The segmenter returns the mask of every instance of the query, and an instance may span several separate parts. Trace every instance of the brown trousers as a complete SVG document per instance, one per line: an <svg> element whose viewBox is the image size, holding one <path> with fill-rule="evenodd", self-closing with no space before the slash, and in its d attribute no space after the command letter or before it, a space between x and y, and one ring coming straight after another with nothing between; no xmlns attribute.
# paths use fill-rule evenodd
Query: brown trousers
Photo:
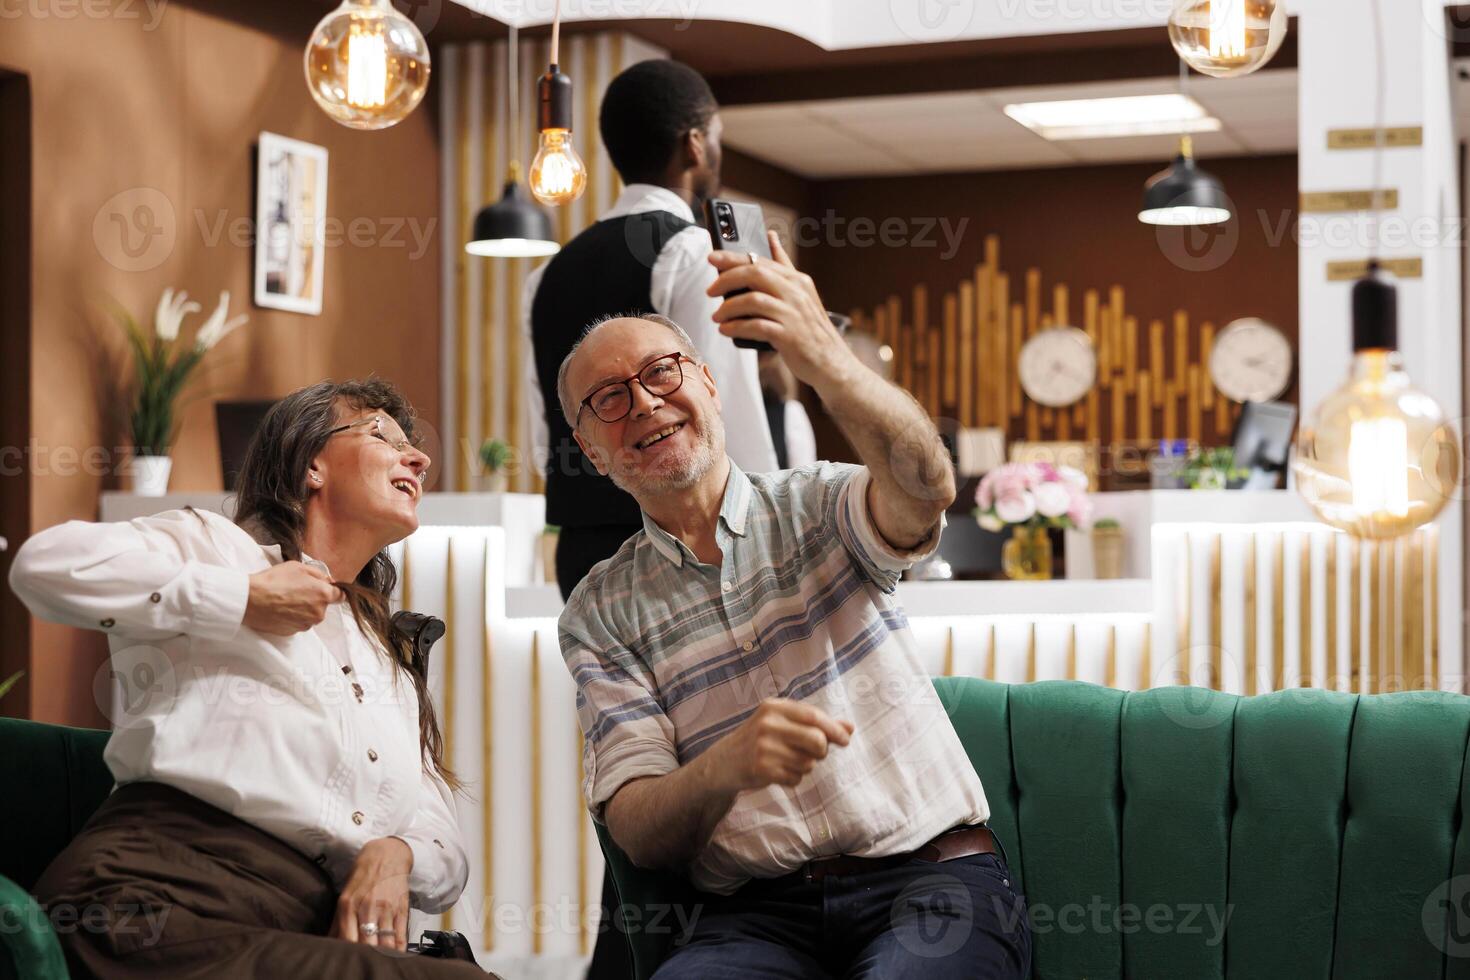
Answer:
<svg viewBox="0 0 1470 980"><path fill-rule="evenodd" d="M434 959L327 938L338 894L324 871L286 843L182 791L157 783L131 783L116 790L42 875L34 891L58 933L73 977L149 980L160 977L224 980L337 977L442 980L485 980L489 975L467 963Z"/></svg>

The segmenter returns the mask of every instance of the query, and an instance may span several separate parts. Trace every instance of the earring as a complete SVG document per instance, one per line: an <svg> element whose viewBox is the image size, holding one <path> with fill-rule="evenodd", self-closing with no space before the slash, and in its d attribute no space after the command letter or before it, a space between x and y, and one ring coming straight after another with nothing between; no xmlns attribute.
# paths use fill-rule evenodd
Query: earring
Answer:
<svg viewBox="0 0 1470 980"><path fill-rule="evenodd" d="M313 483L319 487L322 483L322 479L320 475L316 474L312 474L311 478Z"/></svg>

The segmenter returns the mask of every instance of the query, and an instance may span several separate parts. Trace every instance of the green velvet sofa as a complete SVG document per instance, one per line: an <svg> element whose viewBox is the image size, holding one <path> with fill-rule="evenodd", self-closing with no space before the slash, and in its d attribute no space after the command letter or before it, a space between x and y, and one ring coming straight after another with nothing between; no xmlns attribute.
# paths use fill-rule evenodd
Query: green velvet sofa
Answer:
<svg viewBox="0 0 1470 980"><path fill-rule="evenodd" d="M0 849L0 980L65 980L68 974L56 934L28 892L49 863L68 843L111 791L113 780L101 757L110 733L0 718Z"/></svg>
<svg viewBox="0 0 1470 980"><path fill-rule="evenodd" d="M1224 977L1269 980L1470 978L1470 830L1461 819L1470 794L1465 764L1470 722L1470 696L1423 692L1360 696L1304 689L1246 698L1191 687L1129 693L1073 682L1008 685L971 678L944 678L935 683L991 802L992 818L1028 902L1034 927L1033 976L1045 980L1205 980ZM620 927L628 933L637 978L649 978L680 933L673 905L696 906L701 899L680 879L635 868L598 827L619 895Z"/></svg>
<svg viewBox="0 0 1470 980"><path fill-rule="evenodd" d="M1470 791L1465 764L1470 698L1436 693L1357 696L1305 689L1244 699L1189 687L1127 693L1067 681L1008 686L976 679L947 678L935 683L990 798L993 826L1003 840L1033 916L1035 977L1152 980L1355 978L1470 978L1470 832L1461 819ZM100 758L107 734L0 718L0 978L65 978L58 941L26 890L108 794L112 782ZM701 901L681 879L636 869L603 835L638 978L648 978L678 936L675 904Z"/></svg>

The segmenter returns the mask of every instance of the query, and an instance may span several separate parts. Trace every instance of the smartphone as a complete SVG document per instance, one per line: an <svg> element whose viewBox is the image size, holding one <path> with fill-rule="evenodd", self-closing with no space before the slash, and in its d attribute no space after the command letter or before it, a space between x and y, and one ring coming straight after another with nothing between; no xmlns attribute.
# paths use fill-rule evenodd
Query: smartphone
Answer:
<svg viewBox="0 0 1470 980"><path fill-rule="evenodd" d="M714 249L752 254L768 260L772 260L762 208L757 204L713 198L705 203L705 221ZM737 347L762 351L775 350L771 345L763 341L733 338ZM725 294L726 299L749 290L742 289Z"/></svg>

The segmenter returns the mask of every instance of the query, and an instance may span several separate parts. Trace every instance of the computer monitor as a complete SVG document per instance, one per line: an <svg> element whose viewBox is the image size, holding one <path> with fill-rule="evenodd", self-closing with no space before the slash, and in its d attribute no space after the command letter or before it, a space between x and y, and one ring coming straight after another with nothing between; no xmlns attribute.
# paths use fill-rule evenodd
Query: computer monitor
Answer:
<svg viewBox="0 0 1470 980"><path fill-rule="evenodd" d="M1281 402L1246 402L1236 425L1233 440L1235 466L1251 471L1242 489L1276 489L1280 473L1284 472L1289 459L1295 428L1297 412L1295 406Z"/></svg>
<svg viewBox="0 0 1470 980"><path fill-rule="evenodd" d="M224 488L227 493L235 492L237 478L242 467L249 444L268 410L274 405L275 401L216 402L216 420Z"/></svg>

